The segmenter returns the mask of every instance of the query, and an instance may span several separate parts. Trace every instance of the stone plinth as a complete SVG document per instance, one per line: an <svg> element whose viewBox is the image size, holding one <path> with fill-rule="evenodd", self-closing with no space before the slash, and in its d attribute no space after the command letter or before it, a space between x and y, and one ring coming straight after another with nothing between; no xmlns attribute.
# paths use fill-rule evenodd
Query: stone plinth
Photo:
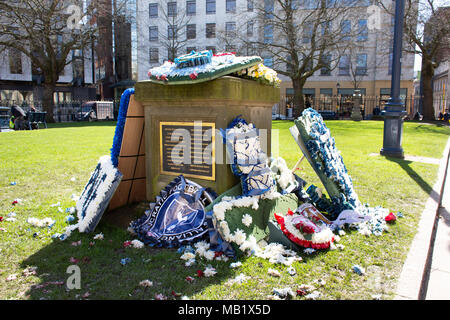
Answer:
<svg viewBox="0 0 450 320"><path fill-rule="evenodd" d="M153 201L155 196L171 181L179 174L183 174L187 178L205 187L210 187L218 194L222 193L238 183L239 181L232 173L226 159L226 152L221 135L217 133L217 129L226 129L232 120L240 116L250 123L254 124L257 128L262 129L261 140L263 150L270 156L271 122L272 106L280 100L279 88L260 84L254 81L230 77L223 77L207 82L189 85L162 85L147 81L138 82L135 87L135 98L144 105L145 123L146 184L147 200ZM202 178L188 175L183 172L173 172L166 174L162 167L162 163L168 160L161 153L164 143L162 139L164 124L181 124L199 122L215 126L216 132L214 148L216 158L214 164L214 177Z"/></svg>

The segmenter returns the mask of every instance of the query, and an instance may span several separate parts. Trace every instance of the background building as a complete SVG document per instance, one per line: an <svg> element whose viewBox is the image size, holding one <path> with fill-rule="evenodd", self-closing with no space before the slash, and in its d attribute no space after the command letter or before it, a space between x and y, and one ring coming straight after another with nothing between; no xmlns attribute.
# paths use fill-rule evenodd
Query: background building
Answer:
<svg viewBox="0 0 450 320"><path fill-rule="evenodd" d="M6 49L0 57L0 105L7 106L12 104L21 105L29 105L38 104L42 99L42 89L43 77L38 68L32 65L31 60L23 54L13 49ZM93 82L92 77L92 56L90 50L82 51L78 50L74 50L71 56L78 56L79 60L67 65L58 80L54 99L56 104L78 100L84 100L95 99L95 88L92 87Z"/></svg>
<svg viewBox="0 0 450 320"><path fill-rule="evenodd" d="M229 35L243 27L242 21L246 21L245 32L249 38L260 38L263 42L265 37L270 36L270 30L257 24L255 6L257 2L250 0L185 0L181 1L163 0L137 0L138 80L145 80L149 69L162 63L169 58L175 46L177 56L194 50L235 51L241 55L261 55L266 65L271 66L272 60L270 56L254 48L245 47L238 44ZM372 1L357 1L357 18L347 21L348 32L365 30L354 37L355 49L345 54L327 70L320 70L307 80L303 93L311 105L319 109L351 109L351 99L355 89L359 89L365 99L365 113L370 115L376 106L382 108L390 95L391 70L392 66L393 17L380 9L377 13L378 29L370 26L375 14L368 9ZM404 52L402 58L401 95L407 105L407 110L412 113L412 97L414 93L414 54ZM293 88L289 78L280 76L283 80L281 88L281 100L278 106L282 111L292 102Z"/></svg>

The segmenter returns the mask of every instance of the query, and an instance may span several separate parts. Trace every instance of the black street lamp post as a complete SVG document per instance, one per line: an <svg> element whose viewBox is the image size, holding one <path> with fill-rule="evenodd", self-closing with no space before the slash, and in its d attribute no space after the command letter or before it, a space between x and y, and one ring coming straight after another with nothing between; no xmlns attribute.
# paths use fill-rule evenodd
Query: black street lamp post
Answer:
<svg viewBox="0 0 450 320"><path fill-rule="evenodd" d="M384 119L383 143L383 147L380 152L381 155L402 158L404 157L403 150L401 146L403 129L403 120L407 113L400 98L401 56L402 52L404 11L405 4L405 0L395 0L395 14L394 35L393 54L391 88L391 96L384 109L381 113Z"/></svg>

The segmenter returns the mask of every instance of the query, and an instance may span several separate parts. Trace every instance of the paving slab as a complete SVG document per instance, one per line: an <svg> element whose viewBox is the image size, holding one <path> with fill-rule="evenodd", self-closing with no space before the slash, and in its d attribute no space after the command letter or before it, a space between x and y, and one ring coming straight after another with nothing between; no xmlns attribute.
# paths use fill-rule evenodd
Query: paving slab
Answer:
<svg viewBox="0 0 450 320"><path fill-rule="evenodd" d="M434 248L433 243L436 245L436 250L441 250L445 245L445 238L441 244L441 241L435 241L436 229L438 215L443 193L448 192L445 187L446 180L450 180L450 173L446 174L448 166L450 149L450 138L448 140L439 164L438 178L426 203L418 225L418 230L412 243L398 282L395 299L398 300L416 300L425 298L425 294L435 290L439 292L441 287L434 287L434 283L439 281L446 280L446 274L441 274L441 272L447 272L437 269L431 269L432 257L438 257L437 253L430 257L430 254ZM447 262L443 261L440 265L444 269ZM431 274L433 270L433 281L428 281ZM447 183L447 189L450 189L450 183ZM450 228L450 224L445 224L445 226ZM440 232L445 234L445 229ZM446 245L450 244L447 240ZM450 290L447 290L450 295Z"/></svg>

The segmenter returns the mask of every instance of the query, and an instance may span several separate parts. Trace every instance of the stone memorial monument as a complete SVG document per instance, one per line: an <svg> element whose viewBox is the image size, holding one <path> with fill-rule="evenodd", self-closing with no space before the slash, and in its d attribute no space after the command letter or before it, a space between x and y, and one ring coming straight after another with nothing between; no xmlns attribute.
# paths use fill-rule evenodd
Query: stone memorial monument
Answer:
<svg viewBox="0 0 450 320"><path fill-rule="evenodd" d="M254 124L260 131L262 146L266 154L270 154L272 107L279 99L279 88L262 84L256 81L229 76L224 76L213 80L199 83L172 85L162 84L150 80L138 82L135 87L135 99L141 103L144 109L145 121L144 129L145 140L146 196L151 201L175 177L181 174L204 187L212 188L216 193L221 194L239 182L230 169L223 137L227 127L238 115Z"/></svg>

